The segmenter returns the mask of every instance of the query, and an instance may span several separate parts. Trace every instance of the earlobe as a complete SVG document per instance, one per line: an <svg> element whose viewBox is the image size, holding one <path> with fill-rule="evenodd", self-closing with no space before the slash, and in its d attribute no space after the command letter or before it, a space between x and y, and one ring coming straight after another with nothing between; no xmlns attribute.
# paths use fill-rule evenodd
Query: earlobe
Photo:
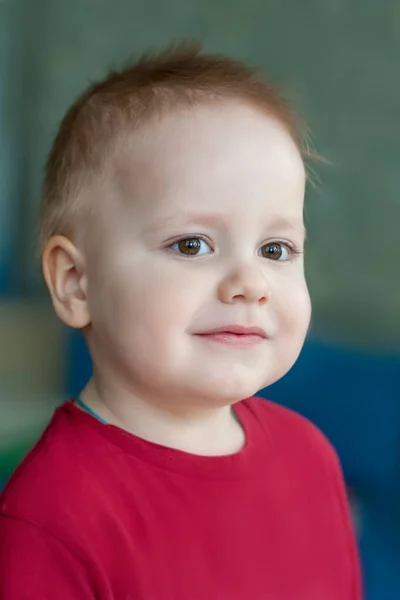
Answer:
<svg viewBox="0 0 400 600"><path fill-rule="evenodd" d="M42 258L42 266L44 277L50 293L55 311L61 320L70 327L77 328L83 328L90 324L90 315L87 298L87 280L85 270L85 263L81 251L65 236L58 235L52 237L48 242L44 250Z"/></svg>

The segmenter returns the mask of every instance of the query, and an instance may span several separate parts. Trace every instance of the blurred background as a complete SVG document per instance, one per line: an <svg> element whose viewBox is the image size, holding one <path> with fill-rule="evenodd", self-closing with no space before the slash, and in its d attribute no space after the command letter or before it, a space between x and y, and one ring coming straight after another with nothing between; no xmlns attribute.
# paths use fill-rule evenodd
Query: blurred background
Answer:
<svg viewBox="0 0 400 600"><path fill-rule="evenodd" d="M90 362L80 336L64 329L53 314L41 277L35 250L35 223L44 161L56 128L67 107L89 83L126 59L185 38L202 41L207 50L229 53L253 64L281 86L311 127L315 148L332 164L316 166L317 186L308 188L306 214L308 231L307 274L314 308L312 330L298 363L282 381L260 394L304 413L324 431L340 455L351 497L363 565L367 600L400 599L400 238L400 3L396 0L194 0L0 0L0 488L42 431L55 406L78 391L90 374Z"/></svg>

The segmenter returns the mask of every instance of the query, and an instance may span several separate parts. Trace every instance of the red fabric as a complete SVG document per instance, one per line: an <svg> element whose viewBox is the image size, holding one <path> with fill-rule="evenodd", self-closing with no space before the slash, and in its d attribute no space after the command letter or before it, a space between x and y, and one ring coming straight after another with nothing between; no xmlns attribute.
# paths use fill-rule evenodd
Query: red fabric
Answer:
<svg viewBox="0 0 400 600"><path fill-rule="evenodd" d="M234 409L246 433L247 443L241 452L229 457L199 457L146 442L113 426L102 424L70 402L58 409L42 438L15 473L1 496L0 529L0 596L3 600L357 600L361 598L358 562L340 468L334 451L319 431L306 420L272 403L255 398L238 403Z"/></svg>

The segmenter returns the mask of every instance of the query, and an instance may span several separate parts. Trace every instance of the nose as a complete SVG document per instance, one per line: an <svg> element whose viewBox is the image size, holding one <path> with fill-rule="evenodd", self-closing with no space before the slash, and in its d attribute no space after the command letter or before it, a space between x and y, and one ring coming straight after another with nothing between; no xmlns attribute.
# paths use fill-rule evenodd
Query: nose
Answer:
<svg viewBox="0 0 400 600"><path fill-rule="evenodd" d="M227 305L237 301L264 304L268 302L270 295L269 287L266 277L259 267L251 265L242 264L228 274L219 285L218 294L219 300Z"/></svg>

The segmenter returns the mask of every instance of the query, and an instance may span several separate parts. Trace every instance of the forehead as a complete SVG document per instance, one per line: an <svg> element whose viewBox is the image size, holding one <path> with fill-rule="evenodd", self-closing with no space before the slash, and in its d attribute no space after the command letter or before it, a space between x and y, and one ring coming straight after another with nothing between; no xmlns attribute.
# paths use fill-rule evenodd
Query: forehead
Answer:
<svg viewBox="0 0 400 600"><path fill-rule="evenodd" d="M283 125L261 111L246 105L233 103L200 106L187 111L181 110L165 116L147 126L130 141L122 158L118 184L121 188L125 206L142 221L151 222L194 211L209 214L215 211L221 213L252 211L255 217L261 213L272 212L297 219L302 211L305 180L304 166L296 145Z"/></svg>

